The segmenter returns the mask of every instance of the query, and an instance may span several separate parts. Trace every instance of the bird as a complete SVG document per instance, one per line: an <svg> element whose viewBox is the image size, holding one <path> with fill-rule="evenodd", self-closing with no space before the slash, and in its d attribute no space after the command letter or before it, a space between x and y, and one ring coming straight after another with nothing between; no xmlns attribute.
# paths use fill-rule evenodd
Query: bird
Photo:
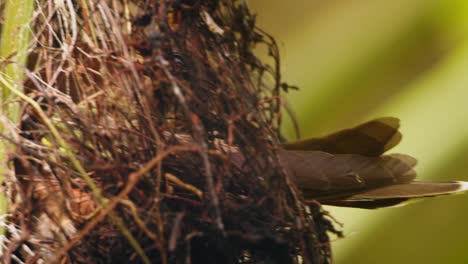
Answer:
<svg viewBox="0 0 468 264"><path fill-rule="evenodd" d="M403 205L422 198L461 193L468 190L468 182L460 181L439 181L417 180L414 168L418 161L409 155L401 154L384 154L401 141L402 135L399 130L400 120L394 117L383 117L366 122L355 127L342 130L323 137L306 139L282 144L277 150L279 162L286 174L302 193L305 202L318 202L325 205L371 209Z"/></svg>

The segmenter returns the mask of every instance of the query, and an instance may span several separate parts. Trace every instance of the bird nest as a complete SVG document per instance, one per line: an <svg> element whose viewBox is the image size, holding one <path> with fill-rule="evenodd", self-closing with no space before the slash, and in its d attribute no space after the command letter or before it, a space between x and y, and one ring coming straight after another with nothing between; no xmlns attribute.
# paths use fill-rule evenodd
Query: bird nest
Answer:
<svg viewBox="0 0 468 264"><path fill-rule="evenodd" d="M280 80L278 52L274 39L256 27L255 19L243 1L218 0L184 1L90 1L38 1L33 23L34 41L31 46L23 93L19 98L22 110L20 128L11 127L3 137L17 148L9 154L14 165L4 180L9 202L2 258L5 263L131 263L323 263L329 261L330 251L326 230L334 230L318 206L306 207L278 164L276 149L281 139L280 128L282 103L281 94L292 88ZM270 56L268 63L260 60L252 51L259 46L266 47ZM242 154L242 163L232 157L233 148Z"/></svg>

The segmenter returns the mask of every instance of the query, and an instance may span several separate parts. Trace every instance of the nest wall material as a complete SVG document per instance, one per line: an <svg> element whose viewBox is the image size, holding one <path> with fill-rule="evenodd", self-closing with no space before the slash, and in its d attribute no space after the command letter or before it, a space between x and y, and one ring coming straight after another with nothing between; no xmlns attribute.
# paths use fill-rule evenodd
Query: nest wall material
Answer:
<svg viewBox="0 0 468 264"><path fill-rule="evenodd" d="M255 26L255 18L242 1L203 0L199 1L89 1L38 1L33 24L35 41L32 45L24 91L37 105L22 101L22 118L18 135L3 135L18 147L11 157L16 170L7 177L7 186L10 202L7 242L3 249L3 262L45 263L55 260L64 263L324 263L329 260L330 253L326 231L333 228L322 214L319 206L306 208L277 163L275 149L280 140L281 94L289 89L280 79L278 50L273 39ZM272 59L270 65L258 59L252 51L259 45L266 46ZM242 154L242 163L231 155L234 149Z"/></svg>

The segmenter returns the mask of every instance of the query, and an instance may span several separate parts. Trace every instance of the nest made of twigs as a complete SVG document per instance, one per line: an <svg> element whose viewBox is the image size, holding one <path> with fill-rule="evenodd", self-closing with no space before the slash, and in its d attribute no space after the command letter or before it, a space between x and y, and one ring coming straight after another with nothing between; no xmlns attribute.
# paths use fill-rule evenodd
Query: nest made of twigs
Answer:
<svg viewBox="0 0 468 264"><path fill-rule="evenodd" d="M281 106L281 93L287 91L289 86L281 82L278 64L278 51L274 40L255 26L255 18L242 1L219 1L213 0L191 1L88 1L39 1L34 22L34 38L24 91L30 101L21 100L23 108L20 129L5 136L17 147L11 157L15 165L15 174L11 173L7 180L10 202L9 225L3 260L30 263L56 260L65 263L321 263L329 259L328 239L325 232L333 227L322 217L319 206L307 210L277 163L275 151L280 140ZM262 62L252 51L258 44L267 47L273 65ZM242 163L233 155L233 151L241 153Z"/></svg>

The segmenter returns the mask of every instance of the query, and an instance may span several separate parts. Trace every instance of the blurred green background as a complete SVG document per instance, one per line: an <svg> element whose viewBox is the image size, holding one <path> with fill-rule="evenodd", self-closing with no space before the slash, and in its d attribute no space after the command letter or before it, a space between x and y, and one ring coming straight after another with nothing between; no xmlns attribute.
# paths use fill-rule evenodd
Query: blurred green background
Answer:
<svg viewBox="0 0 468 264"><path fill-rule="evenodd" d="M302 90L289 94L288 99L298 118L303 137L323 134L380 116L396 116L402 120L403 141L393 152L401 152L417 157L419 179L468 180L468 1L418 0L326 0L257 0L248 2L258 15L259 26L275 36L280 46L283 79L289 83L298 85ZM345 238L333 240L334 263L468 263L468 195L456 195L431 199L403 207L375 210L347 209L327 207L331 214L344 224ZM289 138L295 139L290 123L285 122L285 131Z"/></svg>

